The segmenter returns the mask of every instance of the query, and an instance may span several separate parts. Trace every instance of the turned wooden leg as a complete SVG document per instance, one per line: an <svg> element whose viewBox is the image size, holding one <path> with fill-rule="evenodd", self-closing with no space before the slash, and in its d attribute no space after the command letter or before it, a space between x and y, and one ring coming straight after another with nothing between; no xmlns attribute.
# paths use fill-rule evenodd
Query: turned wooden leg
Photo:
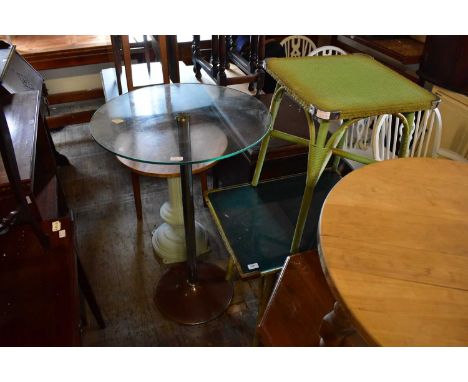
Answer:
<svg viewBox="0 0 468 382"><path fill-rule="evenodd" d="M324 316L320 329L320 346L343 346L344 340L355 333L355 330L351 324L346 314L339 303L335 302L333 310Z"/></svg>
<svg viewBox="0 0 468 382"><path fill-rule="evenodd" d="M227 58L225 67L228 71L230 69L230 65L229 56L231 52L233 49L233 39L232 35L227 35L226 40L226 44Z"/></svg>
<svg viewBox="0 0 468 382"><path fill-rule="evenodd" d="M198 62L198 58L200 58L200 35L193 35L192 50L192 52L193 70L197 79L200 80L202 76L201 71L201 66Z"/></svg>
<svg viewBox="0 0 468 382"><path fill-rule="evenodd" d="M131 173L133 192L134 199L137 218L139 220L143 219L142 218L142 209L141 196L140 185L139 174L136 173L132 171Z"/></svg>
<svg viewBox="0 0 468 382"><path fill-rule="evenodd" d="M258 62L256 70L257 77L256 90L256 94L258 95L263 88L265 79L264 63L265 57L265 35L260 35L259 37L258 50Z"/></svg>
<svg viewBox="0 0 468 382"><path fill-rule="evenodd" d="M225 72L227 59L226 50L226 36L224 35L220 35L219 38L219 69L217 79L217 84L222 86L226 86L227 84L227 76Z"/></svg>
<svg viewBox="0 0 468 382"><path fill-rule="evenodd" d="M114 62L118 89L118 94L120 95L123 93L121 81L122 70L121 55L121 44L122 46L121 36L116 35L112 35L111 40L113 55Z"/></svg>
<svg viewBox="0 0 468 382"><path fill-rule="evenodd" d="M251 35L250 48L250 71L252 74L256 72L258 65L258 50L259 36L257 35ZM250 82L248 88L249 91L253 91L254 89L255 82Z"/></svg>
<svg viewBox="0 0 468 382"><path fill-rule="evenodd" d="M211 71L213 79L214 78L216 78L219 70L219 42L218 35L212 35L212 41L211 46L212 44L211 55L211 61L212 67Z"/></svg>

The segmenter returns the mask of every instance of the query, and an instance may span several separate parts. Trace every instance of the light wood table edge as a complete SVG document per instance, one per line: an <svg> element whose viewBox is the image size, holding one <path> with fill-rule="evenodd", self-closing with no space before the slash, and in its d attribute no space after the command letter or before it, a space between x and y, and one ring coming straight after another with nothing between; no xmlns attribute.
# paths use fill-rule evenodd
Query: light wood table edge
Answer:
<svg viewBox="0 0 468 382"><path fill-rule="evenodd" d="M349 319L352 323L354 328L359 334L366 342L370 346L382 346L360 323L358 319L354 316L352 312L348 307L345 301L341 296L338 290L335 286L335 284L331 275L328 270L325 258L323 254L320 237L321 237L321 232L322 212L333 189L332 189L327 196L322 206L319 218L317 232L317 249L319 256L321 267L328 285L333 296L338 303L339 303Z"/></svg>

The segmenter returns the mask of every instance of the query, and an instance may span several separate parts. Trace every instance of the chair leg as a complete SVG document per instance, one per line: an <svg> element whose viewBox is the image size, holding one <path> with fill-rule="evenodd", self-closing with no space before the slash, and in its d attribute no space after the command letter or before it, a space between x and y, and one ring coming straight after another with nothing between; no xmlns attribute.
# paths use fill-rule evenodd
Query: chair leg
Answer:
<svg viewBox="0 0 468 382"><path fill-rule="evenodd" d="M355 330L349 320L339 303L335 302L333 310L324 316L320 329L320 346L324 347L329 346L343 346L346 338L354 334Z"/></svg>
<svg viewBox="0 0 468 382"><path fill-rule="evenodd" d="M235 269L234 262L231 256L229 256L228 262L226 270L226 277L225 277L227 281L232 281L232 280L234 276Z"/></svg>
<svg viewBox="0 0 468 382"><path fill-rule="evenodd" d="M298 252L303 232L312 200L313 193L314 187L309 185L306 185L303 196L295 229L291 246L290 253L294 253Z"/></svg>
<svg viewBox="0 0 468 382"><path fill-rule="evenodd" d="M208 189L207 178L207 172L205 171L201 173L200 174L200 179L202 195L203 205L205 207L207 207L207 204L205 198L206 193Z"/></svg>
<svg viewBox="0 0 468 382"><path fill-rule="evenodd" d="M258 184L266 154L271 134L273 130L274 124L284 92L284 88L277 85L270 105L271 121L270 130L262 141L260 149L258 156L257 162L252 181L252 186L256 187Z"/></svg>
<svg viewBox="0 0 468 382"><path fill-rule="evenodd" d="M212 183L213 189L215 189L219 188L219 178L218 173L216 169L217 168L213 168L211 173L212 175Z"/></svg>
<svg viewBox="0 0 468 382"><path fill-rule="evenodd" d="M147 35L143 35L144 54L145 60L147 67L147 71L149 76L151 73L151 68L150 49L150 44L149 44Z"/></svg>
<svg viewBox="0 0 468 382"><path fill-rule="evenodd" d="M170 77L169 60L168 55L167 40L167 36L163 35L159 35L158 38L159 42L160 54L160 59L162 68L163 76L163 81L166 85L170 83Z"/></svg>
<svg viewBox="0 0 468 382"><path fill-rule="evenodd" d="M331 156L331 149L325 145L329 123L328 121L322 121L319 126L319 130L315 144L310 139L308 158L306 184L293 237L290 250L290 253L295 253L299 251L302 236L305 225L312 200L314 189ZM311 121L309 122L310 134L312 137L312 129L314 128Z"/></svg>
<svg viewBox="0 0 468 382"><path fill-rule="evenodd" d="M263 276L261 281L262 281L261 293L259 297L259 304L256 323L256 328L259 325L267 306L272 292L274 287L276 278L276 274L268 274ZM253 342L253 346L258 346L258 335L256 329Z"/></svg>
<svg viewBox="0 0 468 382"><path fill-rule="evenodd" d="M136 173L132 171L131 173L133 192L135 206L137 218L139 220L143 219L142 218L142 207L141 196L140 183L139 174Z"/></svg>
<svg viewBox="0 0 468 382"><path fill-rule="evenodd" d="M226 35L221 35L218 37L219 51L219 63L217 76L215 79L217 83L217 85L222 86L227 86L227 76L225 72L226 68L226 64L228 60L226 52Z"/></svg>
<svg viewBox="0 0 468 382"><path fill-rule="evenodd" d="M79 286L93 314L97 322L100 329L105 329L105 323L102 314L98 305L93 291L86 275L80 261L79 257L77 257L77 268L78 280Z"/></svg>
<svg viewBox="0 0 468 382"><path fill-rule="evenodd" d="M134 90L133 81L132 69L131 60L130 44L128 35L122 35L121 37L124 60L125 69L127 85L127 91L129 92L133 90Z"/></svg>
<svg viewBox="0 0 468 382"><path fill-rule="evenodd" d="M250 69L250 73L252 74L256 73L256 72L258 65L258 51L259 39L259 35L251 35L250 38L250 55L249 59ZM255 81L254 81L250 83L249 84L248 89L249 91L253 91L255 87Z"/></svg>
<svg viewBox="0 0 468 382"><path fill-rule="evenodd" d="M198 60L201 56L200 49L200 35L193 35L192 48L192 52L193 70L197 79L200 80L202 76L201 71L201 66L198 61Z"/></svg>
<svg viewBox="0 0 468 382"><path fill-rule="evenodd" d="M219 42L218 35L212 35L212 44L211 42L212 47L211 52L212 50L211 59L211 65L212 63L211 74L212 78L217 78L218 73L219 69Z"/></svg>

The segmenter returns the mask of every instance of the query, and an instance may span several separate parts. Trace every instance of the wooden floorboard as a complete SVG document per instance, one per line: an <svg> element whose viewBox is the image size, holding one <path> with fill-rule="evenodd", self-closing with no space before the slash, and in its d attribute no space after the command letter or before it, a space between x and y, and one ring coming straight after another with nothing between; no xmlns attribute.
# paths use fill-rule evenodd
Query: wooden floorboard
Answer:
<svg viewBox="0 0 468 382"><path fill-rule="evenodd" d="M143 220L139 223L136 218L129 172L109 153L96 144L91 137L88 123L66 127L52 133L57 149L69 158L72 166L60 168L60 177L69 203L75 214L79 255L92 285L107 325L106 329L100 331L91 314L88 314L89 325L85 328L83 342L87 346L250 346L254 334L258 301L258 280L248 281L236 281L234 301L226 312L219 318L203 325L187 326L177 324L167 319L158 311L153 302L153 297L158 280L165 269L154 258L151 243L151 233L154 227L162 223L158 210L167 198L167 188L165 179L141 177L141 190L143 209ZM228 255L219 237L208 210L203 207L199 183L194 181L196 217L207 229L212 250L204 259L224 267L227 263Z"/></svg>

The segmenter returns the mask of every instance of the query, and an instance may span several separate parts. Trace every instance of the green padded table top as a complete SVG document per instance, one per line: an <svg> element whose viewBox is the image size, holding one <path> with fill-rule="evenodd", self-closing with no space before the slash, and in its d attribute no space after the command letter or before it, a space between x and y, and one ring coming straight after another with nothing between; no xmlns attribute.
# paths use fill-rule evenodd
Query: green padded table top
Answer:
<svg viewBox="0 0 468 382"><path fill-rule="evenodd" d="M374 115L411 112L434 108L433 102L438 99L435 95L387 67L369 56L361 54L303 57L293 58L271 58L267 60L266 70L305 108L312 106L325 112L339 112L339 118L349 119ZM328 119L325 113L325 117L318 116L324 119Z"/></svg>

